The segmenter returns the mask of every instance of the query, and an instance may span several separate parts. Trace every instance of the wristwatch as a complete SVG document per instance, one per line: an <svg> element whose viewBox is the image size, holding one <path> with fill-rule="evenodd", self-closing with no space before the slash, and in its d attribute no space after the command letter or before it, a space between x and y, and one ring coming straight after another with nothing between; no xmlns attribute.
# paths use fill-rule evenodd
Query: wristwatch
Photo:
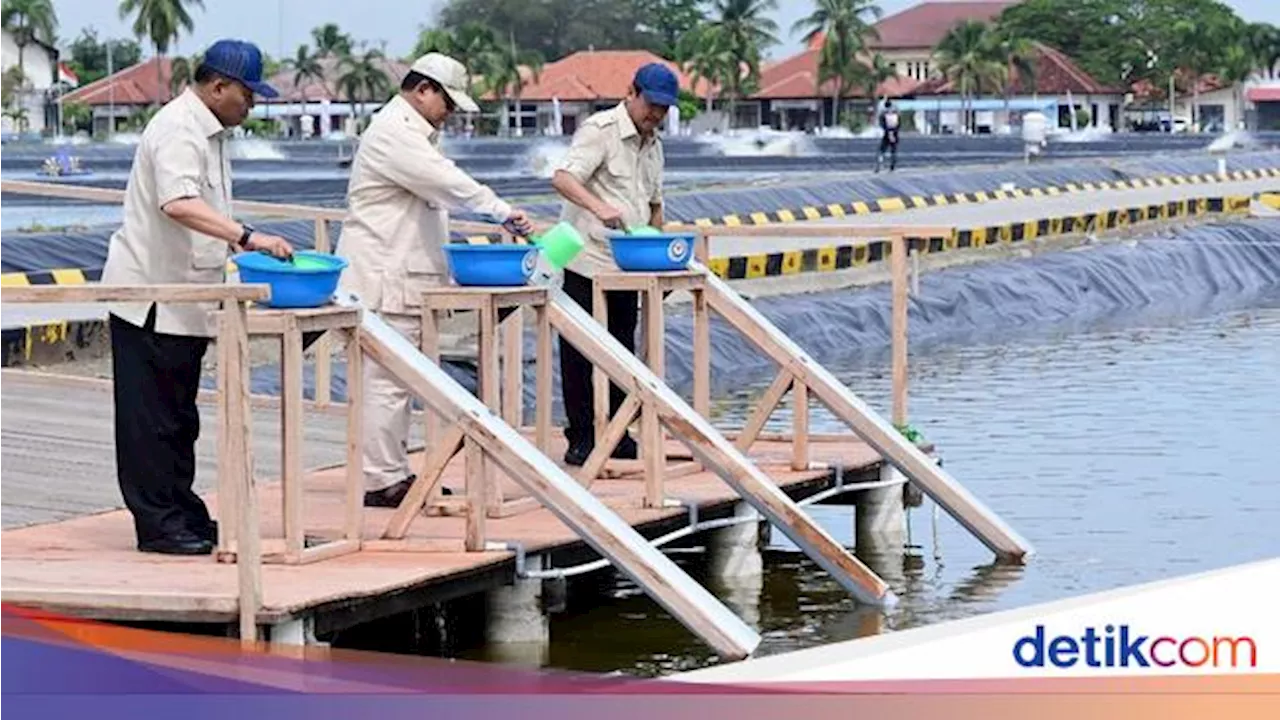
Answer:
<svg viewBox="0 0 1280 720"><path fill-rule="evenodd" d="M254 227L246 223L242 223L242 233L237 243L238 247L247 250L250 237L256 231Z"/></svg>

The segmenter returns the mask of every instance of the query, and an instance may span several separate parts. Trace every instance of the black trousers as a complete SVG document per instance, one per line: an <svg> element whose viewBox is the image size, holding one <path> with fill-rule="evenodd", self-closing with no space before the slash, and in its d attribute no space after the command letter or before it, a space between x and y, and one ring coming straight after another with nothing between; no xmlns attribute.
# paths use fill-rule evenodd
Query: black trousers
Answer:
<svg viewBox="0 0 1280 720"><path fill-rule="evenodd" d="M185 530L201 535L207 532L211 521L205 504L192 490L195 474L195 445L201 428L197 402L202 360L210 341L206 338L162 334L154 331L156 309L153 305L143 328L111 315L110 330L113 356L115 441L118 481L125 504L132 514L139 543L173 536Z"/></svg>
<svg viewBox="0 0 1280 720"><path fill-rule="evenodd" d="M570 444L594 444L594 401L591 377L592 365L582 354L562 339L560 343L560 359L562 394L567 418L566 437ZM633 292L610 291L605 294L608 313L608 329L611 335L634 354L638 312L638 294ZM593 312L593 283L590 279L566 270L563 285L565 293L589 313ZM617 386L610 383L610 417L616 414L625 398L625 393Z"/></svg>

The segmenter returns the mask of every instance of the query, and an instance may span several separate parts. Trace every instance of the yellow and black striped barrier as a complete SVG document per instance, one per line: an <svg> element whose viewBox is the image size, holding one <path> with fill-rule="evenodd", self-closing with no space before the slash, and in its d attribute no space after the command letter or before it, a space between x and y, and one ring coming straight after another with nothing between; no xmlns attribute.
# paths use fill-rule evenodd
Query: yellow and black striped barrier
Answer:
<svg viewBox="0 0 1280 720"><path fill-rule="evenodd" d="M1144 222L1218 215L1242 214L1248 211L1252 197L1248 196L1225 196L1196 198L1075 215L1053 217L981 227L957 228L947 237L907 237L909 249L922 254L931 254L1001 245L1013 245L1037 239L1119 229ZM779 252L712 258L707 265L721 279L738 280L783 276L806 272L825 272L845 270L885 260L889 251L887 239L852 245L837 245Z"/></svg>

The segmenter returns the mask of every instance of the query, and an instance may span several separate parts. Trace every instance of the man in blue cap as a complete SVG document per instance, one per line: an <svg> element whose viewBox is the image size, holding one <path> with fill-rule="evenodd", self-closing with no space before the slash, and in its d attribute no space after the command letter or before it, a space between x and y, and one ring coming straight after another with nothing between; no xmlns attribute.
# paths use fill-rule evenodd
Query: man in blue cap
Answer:
<svg viewBox="0 0 1280 720"><path fill-rule="evenodd" d="M110 285L221 284L231 250L261 250L282 258L292 255L292 247L280 237L259 232L232 216L229 130L245 121L254 104L254 94L274 98L278 93L262 80L263 63L260 51L250 43L223 39L207 49L190 87L159 110L146 126L137 148L125 192L122 226L111 237L101 283ZM108 307L112 343L117 475L124 501L133 516L139 551L191 555L211 553L217 531L202 500L192 490L195 471L195 444L201 428L196 401L205 351L216 331L209 314L216 305L143 303L113 304Z"/></svg>
<svg viewBox="0 0 1280 720"><path fill-rule="evenodd" d="M586 247L565 271L564 291L590 313L594 310L592 278L597 272L615 270L606 231L648 225L659 228L664 224L662 198L664 156L657 130L665 120L670 107L676 104L679 87L677 75L664 63L650 63L637 70L625 100L616 107L590 116L575 133L570 149L554 175L552 185L565 199L561 219L570 223L587 239ZM594 409L590 364L574 347L562 342L560 348L562 392L568 422L566 464L582 466L594 448ZM638 295L633 292L611 292L607 294L609 332L630 350L634 352ZM628 434L612 453L614 458L635 459L638 455L635 441ZM610 416L616 414L625 396L619 388L611 385Z"/></svg>

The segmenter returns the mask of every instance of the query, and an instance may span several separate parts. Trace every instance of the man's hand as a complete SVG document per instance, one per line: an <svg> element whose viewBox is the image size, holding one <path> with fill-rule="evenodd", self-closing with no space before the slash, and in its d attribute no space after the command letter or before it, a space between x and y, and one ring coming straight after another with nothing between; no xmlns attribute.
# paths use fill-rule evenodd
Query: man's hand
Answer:
<svg viewBox="0 0 1280 720"><path fill-rule="evenodd" d="M527 215L523 210L517 209L513 209L510 215L504 220L503 225L507 230L520 237L527 237L531 234L533 229L532 224L529 220Z"/></svg>
<svg viewBox="0 0 1280 720"><path fill-rule="evenodd" d="M601 203L598 207L593 210L593 213L606 227L617 230L624 230L623 213L615 207L607 203Z"/></svg>
<svg viewBox="0 0 1280 720"><path fill-rule="evenodd" d="M283 259L293 257L293 248L286 240L278 236L257 232L250 235L246 244L247 249L257 251L265 251L274 256Z"/></svg>

